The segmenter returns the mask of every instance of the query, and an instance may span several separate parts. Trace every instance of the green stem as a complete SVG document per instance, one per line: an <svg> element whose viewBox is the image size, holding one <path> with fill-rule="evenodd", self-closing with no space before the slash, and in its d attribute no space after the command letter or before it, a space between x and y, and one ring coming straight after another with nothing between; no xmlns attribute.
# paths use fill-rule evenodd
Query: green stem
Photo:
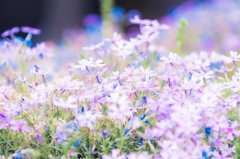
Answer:
<svg viewBox="0 0 240 159"><path fill-rule="evenodd" d="M113 21L110 13L112 8L113 8L114 4L114 0L101 0L100 3L101 14L103 19L102 27L102 31L103 37L107 37L111 36L111 35L113 28Z"/></svg>

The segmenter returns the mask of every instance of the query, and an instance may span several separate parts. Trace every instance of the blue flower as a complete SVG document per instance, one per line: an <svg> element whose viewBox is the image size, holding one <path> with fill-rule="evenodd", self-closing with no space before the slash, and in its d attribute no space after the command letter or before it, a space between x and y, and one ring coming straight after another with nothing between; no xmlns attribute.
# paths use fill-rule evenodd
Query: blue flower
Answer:
<svg viewBox="0 0 240 159"><path fill-rule="evenodd" d="M119 85L115 83L114 85L113 83L113 89L114 89Z"/></svg>
<svg viewBox="0 0 240 159"><path fill-rule="evenodd" d="M12 157L15 159L22 159L23 158L23 154L20 152L18 152L16 156Z"/></svg>
<svg viewBox="0 0 240 159"><path fill-rule="evenodd" d="M32 45L32 41L30 40L26 40L26 42L27 46L31 47Z"/></svg>
<svg viewBox="0 0 240 159"><path fill-rule="evenodd" d="M144 115L140 116L140 119L143 120L144 120L144 119L146 116L146 114L142 114Z"/></svg>
<svg viewBox="0 0 240 159"><path fill-rule="evenodd" d="M39 55L38 55L40 59L43 59L44 57L43 53L39 53Z"/></svg>
<svg viewBox="0 0 240 159"><path fill-rule="evenodd" d="M84 113L85 110L83 106L80 110L78 107L77 112L77 114L81 114Z"/></svg>
<svg viewBox="0 0 240 159"><path fill-rule="evenodd" d="M84 107L82 107L81 112L84 113Z"/></svg>
<svg viewBox="0 0 240 159"><path fill-rule="evenodd" d="M206 127L205 129L205 133L208 135L212 134L211 133L211 127Z"/></svg>
<svg viewBox="0 0 240 159"><path fill-rule="evenodd" d="M139 61L134 61L132 64L132 65L134 68L138 68L141 64L141 62Z"/></svg>
<svg viewBox="0 0 240 159"><path fill-rule="evenodd" d="M146 96L143 96L142 98L142 102L143 104L147 104L147 100Z"/></svg>
<svg viewBox="0 0 240 159"><path fill-rule="evenodd" d="M142 146L143 144L143 138L140 138L138 141L138 146Z"/></svg>
<svg viewBox="0 0 240 159"><path fill-rule="evenodd" d="M75 123L73 122L75 121L71 121L70 123L66 125L66 128L69 129L73 130L75 132L79 129L77 124Z"/></svg>
<svg viewBox="0 0 240 159"><path fill-rule="evenodd" d="M90 146L87 147L87 148L90 153L92 153L92 150Z"/></svg>
<svg viewBox="0 0 240 159"><path fill-rule="evenodd" d="M215 147L211 147L211 150L212 152L216 150L216 148Z"/></svg>
<svg viewBox="0 0 240 159"><path fill-rule="evenodd" d="M107 136L107 131L105 130L102 131L102 136L105 137Z"/></svg>
<svg viewBox="0 0 240 159"><path fill-rule="evenodd" d="M75 147L75 148L83 146L82 145L82 144L81 140L77 140L71 144Z"/></svg>
<svg viewBox="0 0 240 159"><path fill-rule="evenodd" d="M114 7L111 12L112 16L112 17L115 21L119 21L119 20L123 19L125 10L121 7L117 6L118 7Z"/></svg>
<svg viewBox="0 0 240 159"><path fill-rule="evenodd" d="M202 157L203 159L207 159L208 157L207 152L206 151L202 151Z"/></svg>
<svg viewBox="0 0 240 159"><path fill-rule="evenodd" d="M211 70L216 69L220 69L221 67L221 62L214 62L210 63L209 67Z"/></svg>
<svg viewBox="0 0 240 159"><path fill-rule="evenodd" d="M7 61L6 63L5 61L1 63L0 66L0 70L7 66Z"/></svg>
<svg viewBox="0 0 240 159"><path fill-rule="evenodd" d="M157 59L155 59L159 62L161 60L161 56L159 55L157 55Z"/></svg>
<svg viewBox="0 0 240 159"><path fill-rule="evenodd" d="M148 125L150 125L150 122L147 120L145 120L144 123Z"/></svg>
<svg viewBox="0 0 240 159"><path fill-rule="evenodd" d="M124 135L128 134L130 130L130 128L129 130L128 128L124 130Z"/></svg>
<svg viewBox="0 0 240 159"><path fill-rule="evenodd" d="M147 59L146 54L145 56L144 52L140 52L139 55L139 57L143 60Z"/></svg>
<svg viewBox="0 0 240 159"><path fill-rule="evenodd" d="M187 75L187 79L190 80L192 79L192 73L190 71Z"/></svg>

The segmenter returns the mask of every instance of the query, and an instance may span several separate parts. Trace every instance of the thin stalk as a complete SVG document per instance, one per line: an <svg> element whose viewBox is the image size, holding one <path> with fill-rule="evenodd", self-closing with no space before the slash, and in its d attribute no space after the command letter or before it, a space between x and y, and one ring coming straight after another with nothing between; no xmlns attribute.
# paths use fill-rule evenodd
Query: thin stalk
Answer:
<svg viewBox="0 0 240 159"><path fill-rule="evenodd" d="M103 19L102 26L102 33L103 37L110 37L113 29L113 22L110 12L111 14L111 9L113 8L114 4L114 0L101 0L100 3L101 14Z"/></svg>

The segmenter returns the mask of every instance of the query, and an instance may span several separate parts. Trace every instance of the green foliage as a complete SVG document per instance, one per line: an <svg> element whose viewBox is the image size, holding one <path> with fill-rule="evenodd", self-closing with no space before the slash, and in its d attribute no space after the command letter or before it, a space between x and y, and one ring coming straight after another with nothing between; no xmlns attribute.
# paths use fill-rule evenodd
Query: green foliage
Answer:
<svg viewBox="0 0 240 159"><path fill-rule="evenodd" d="M184 37L186 33L186 27L188 24L188 23L187 19L183 18L179 23L179 27L177 31L176 40L177 47L175 51L181 55L185 54L184 53L183 51L184 41Z"/></svg>

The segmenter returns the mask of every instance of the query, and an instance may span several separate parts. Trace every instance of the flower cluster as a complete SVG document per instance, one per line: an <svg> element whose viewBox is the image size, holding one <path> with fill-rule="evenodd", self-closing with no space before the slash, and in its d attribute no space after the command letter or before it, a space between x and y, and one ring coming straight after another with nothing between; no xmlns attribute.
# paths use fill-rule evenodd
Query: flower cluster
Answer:
<svg viewBox="0 0 240 159"><path fill-rule="evenodd" d="M99 44L84 49L77 64L76 58L64 59L59 50L68 50L66 46L57 46L47 43L42 43L34 47L29 46L25 40L19 41L14 35L9 39L3 39L0 43L0 71L1 76L0 83L0 151L1 155L12 158L72 158L134 159L147 158L159 159L190 158L240 158L240 105L239 82L240 78L239 59L239 52L231 51L229 56L213 52L206 52L192 53L183 57L160 46L159 40L161 35L168 27L161 24L156 20L145 20L135 17L130 21L141 26L141 31L139 35L130 39L125 39L118 34L114 34L112 39L105 39ZM40 33L36 29L25 27L20 30L34 34ZM10 29L9 33L14 34L17 29Z"/></svg>

